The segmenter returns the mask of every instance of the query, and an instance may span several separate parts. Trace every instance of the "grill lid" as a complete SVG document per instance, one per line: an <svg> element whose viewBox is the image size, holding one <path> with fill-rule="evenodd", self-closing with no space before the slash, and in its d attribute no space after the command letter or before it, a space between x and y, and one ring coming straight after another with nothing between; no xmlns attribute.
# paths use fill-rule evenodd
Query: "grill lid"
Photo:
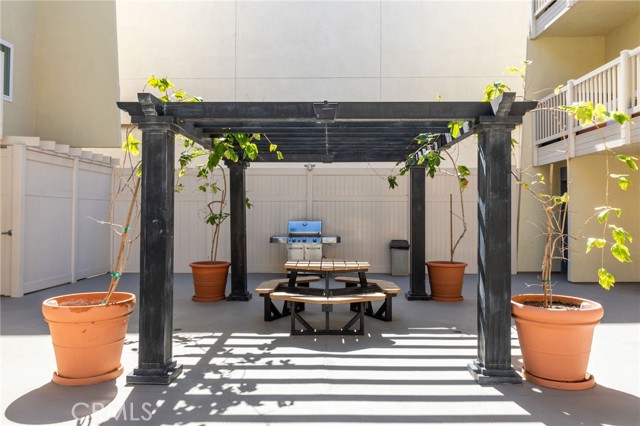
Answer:
<svg viewBox="0 0 640 426"><path fill-rule="evenodd" d="M288 221L288 236L293 237L322 236L322 221Z"/></svg>

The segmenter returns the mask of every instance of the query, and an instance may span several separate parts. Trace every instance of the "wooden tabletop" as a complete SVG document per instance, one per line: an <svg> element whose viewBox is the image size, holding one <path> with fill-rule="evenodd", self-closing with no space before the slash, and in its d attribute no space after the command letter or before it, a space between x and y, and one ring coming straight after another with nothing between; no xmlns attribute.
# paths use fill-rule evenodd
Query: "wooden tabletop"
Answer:
<svg viewBox="0 0 640 426"><path fill-rule="evenodd" d="M294 261L289 261L285 263L285 269L289 270L306 271L366 271L370 268L370 264L368 262L358 261L353 261L329 259L324 259L321 261L310 261L306 260Z"/></svg>

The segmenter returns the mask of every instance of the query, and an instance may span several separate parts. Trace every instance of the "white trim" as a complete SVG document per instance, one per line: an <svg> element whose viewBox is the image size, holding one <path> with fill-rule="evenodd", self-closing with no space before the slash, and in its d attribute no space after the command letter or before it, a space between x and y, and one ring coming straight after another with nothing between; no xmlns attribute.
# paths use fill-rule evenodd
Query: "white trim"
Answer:
<svg viewBox="0 0 640 426"><path fill-rule="evenodd" d="M4 101L12 102L13 98L13 90L14 86L13 82L14 70L14 48L13 44L6 41L0 38L0 44L1 44L10 49L9 62L9 75L3 77L2 82L2 92ZM4 78L7 78L9 81L9 95L4 95ZM4 71L4 60L2 66Z"/></svg>

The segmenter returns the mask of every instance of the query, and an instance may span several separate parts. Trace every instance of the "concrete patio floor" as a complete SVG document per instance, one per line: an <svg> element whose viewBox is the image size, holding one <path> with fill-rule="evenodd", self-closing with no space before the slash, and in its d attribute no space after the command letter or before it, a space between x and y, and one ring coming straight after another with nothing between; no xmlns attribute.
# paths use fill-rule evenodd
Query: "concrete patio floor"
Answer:
<svg viewBox="0 0 640 426"><path fill-rule="evenodd" d="M555 293L577 295L599 301L605 308L605 317L595 333L589 371L596 376L597 386L591 390L575 392L557 391L525 383L518 385L478 386L465 367L477 356L475 275L466 276L463 303L408 301L402 295L394 299L394 320L389 323L367 318L365 337L320 336L289 336L289 318L268 323L263 321L262 299L255 295L250 302L224 302L200 304L191 301L192 287L190 274L175 275L174 322L174 356L184 367L184 373L169 386L126 386L124 375L112 382L77 388L61 387L50 382L55 363L47 326L41 317L40 302L54 295L85 291L104 291L107 287L107 275L30 294L20 298L1 298L1 396L3 416L0 424L129 425L201 425L214 424L237 425L357 425L435 424L458 425L498 424L503 425L640 425L640 283L618 285L608 293L595 284L570 284L559 280ZM137 365L137 308L130 324L123 355L125 375ZM538 281L534 274L521 274L513 278L513 294L538 291L526 286ZM124 275L120 290L137 293L138 274ZM250 274L249 290L274 275ZM517 339L513 328L513 365L521 366ZM407 290L409 278L387 277ZM320 320L319 306L307 310ZM336 322L343 309L336 308Z"/></svg>

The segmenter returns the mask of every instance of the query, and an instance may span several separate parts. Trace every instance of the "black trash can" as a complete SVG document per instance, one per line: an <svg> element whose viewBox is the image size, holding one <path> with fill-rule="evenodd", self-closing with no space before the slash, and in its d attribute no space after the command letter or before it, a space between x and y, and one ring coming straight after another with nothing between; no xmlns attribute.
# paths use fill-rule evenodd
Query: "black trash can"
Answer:
<svg viewBox="0 0 640 426"><path fill-rule="evenodd" d="M410 246L408 240L391 240L390 244L391 254L391 276L409 276L409 250Z"/></svg>

